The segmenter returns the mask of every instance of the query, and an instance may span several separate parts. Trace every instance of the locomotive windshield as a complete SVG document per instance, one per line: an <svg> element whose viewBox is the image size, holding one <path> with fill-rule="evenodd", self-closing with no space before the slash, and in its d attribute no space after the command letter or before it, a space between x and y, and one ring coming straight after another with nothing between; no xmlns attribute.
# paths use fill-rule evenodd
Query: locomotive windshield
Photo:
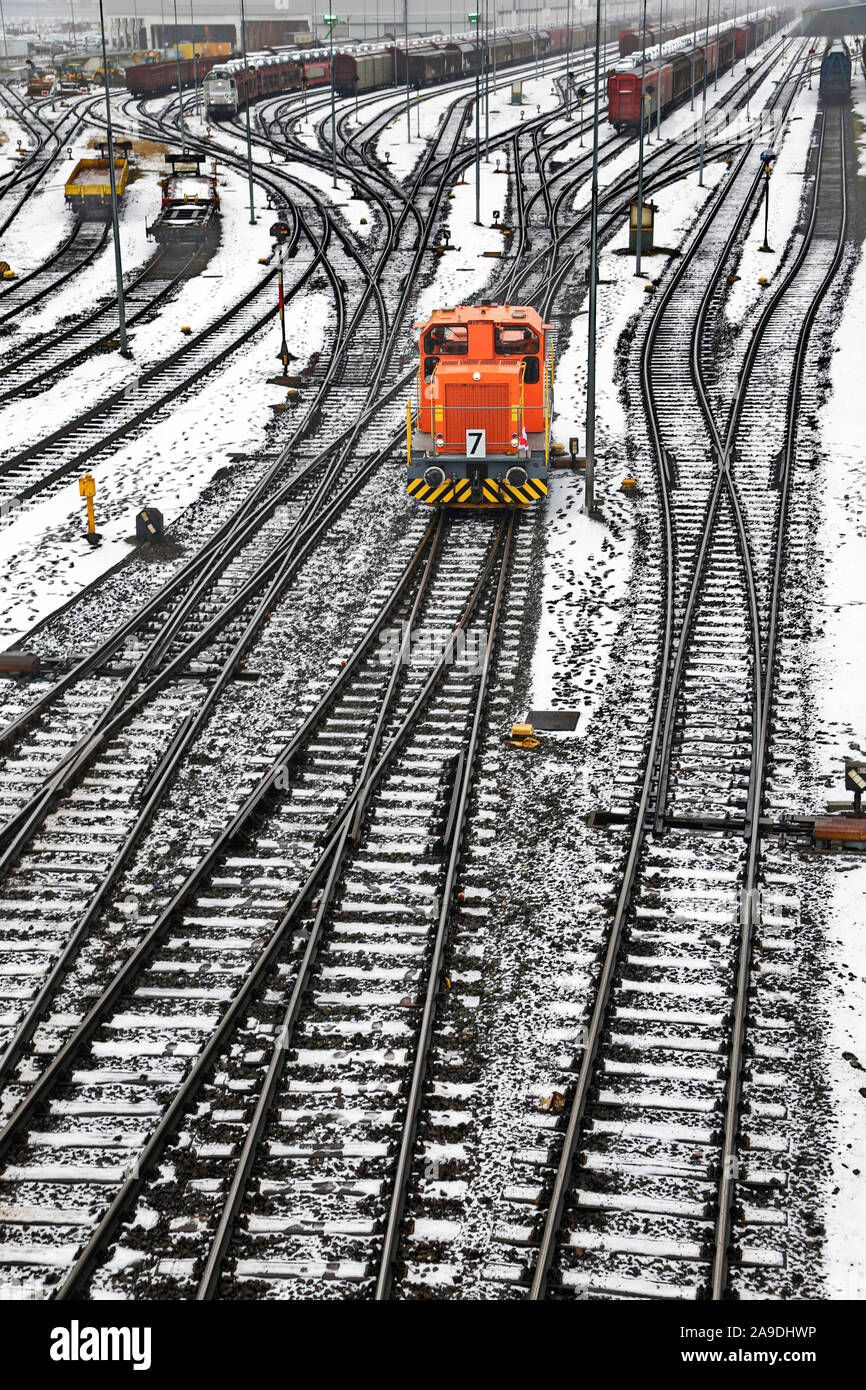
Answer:
<svg viewBox="0 0 866 1390"><path fill-rule="evenodd" d="M528 327L523 327L510 324L496 325L494 337L494 348L497 355L508 356L513 356L538 353L540 348L539 337Z"/></svg>
<svg viewBox="0 0 866 1390"><path fill-rule="evenodd" d="M425 354L464 355L468 353L468 328L464 325L443 325L439 324L429 329L424 338L423 350Z"/></svg>

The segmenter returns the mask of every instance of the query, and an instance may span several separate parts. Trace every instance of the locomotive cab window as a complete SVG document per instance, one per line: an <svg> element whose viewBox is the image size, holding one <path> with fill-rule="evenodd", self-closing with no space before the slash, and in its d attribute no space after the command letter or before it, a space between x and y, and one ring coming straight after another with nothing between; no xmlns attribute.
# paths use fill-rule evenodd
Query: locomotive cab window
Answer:
<svg viewBox="0 0 866 1390"><path fill-rule="evenodd" d="M538 354L540 346L538 336L528 327L523 327L510 324L496 325L494 336L494 349L497 355L504 356L522 356L526 354Z"/></svg>
<svg viewBox="0 0 866 1390"><path fill-rule="evenodd" d="M424 336L423 350L425 354L460 355L466 355L468 351L468 328L464 325L440 325L433 326Z"/></svg>

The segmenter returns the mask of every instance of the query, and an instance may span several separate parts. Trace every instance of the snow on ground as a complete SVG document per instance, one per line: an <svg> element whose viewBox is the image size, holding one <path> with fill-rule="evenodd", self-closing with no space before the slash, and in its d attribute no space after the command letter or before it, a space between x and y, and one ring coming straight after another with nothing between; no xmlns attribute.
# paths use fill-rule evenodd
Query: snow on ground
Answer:
<svg viewBox="0 0 866 1390"><path fill-rule="evenodd" d="M155 241L147 239L145 225L158 213L160 193L156 183L156 171L164 170L161 155L149 154L138 157L122 199L120 219L120 238L124 277L127 282L154 256L158 248ZM60 313L65 318L90 312L101 301L115 292L115 262L112 236L110 232L104 247L91 264L70 278L63 287ZM54 296L49 296L27 313L24 322L16 325L28 338L55 330L58 322L58 304ZM86 140L75 147L73 161L67 161L70 171L77 159L88 153ZM23 339L10 337L3 340L3 350L13 351L23 345Z"/></svg>
<svg viewBox="0 0 866 1390"><path fill-rule="evenodd" d="M536 708L556 708L554 676L575 610L573 595L587 585L605 610L600 622L613 641L618 620L616 608L625 590L631 555L631 529L626 527L624 543L612 547L608 528L582 513L584 478L565 472L552 474L543 572L542 613L533 661L531 705ZM630 472L625 453L625 417L615 374L617 341L630 319L647 305L646 279L634 277L634 259L627 254L628 228L627 218L600 254L599 271L596 414L597 422L596 450L599 457L597 498L623 514L619 496L613 491ZM582 452L585 443L588 338L587 300L572 323L568 343L554 370L552 439L566 447L570 437L577 435ZM726 170L721 161L706 168L704 187L699 187L696 173L669 186L660 197L656 222L656 245L675 249ZM595 650L593 680L585 688L583 713L577 730L581 735L604 691L603 651ZM643 258L644 269L657 278L667 261L661 254Z"/></svg>
<svg viewBox="0 0 866 1390"><path fill-rule="evenodd" d="M94 551L85 540L86 521L75 478L47 500L28 503L18 511L0 537L0 647L7 646L128 553L136 512L145 504L160 508L168 525L198 495L216 471L226 464L228 452L249 454L265 445L267 428L273 417L269 405L285 399L282 388L267 385L267 380L277 369L278 329L273 319L257 338L204 383L201 390L157 416L146 432L96 465L96 519L103 543ZM311 292L286 308L287 345L296 358L292 371L299 372L322 347L332 312L332 298L325 292Z"/></svg>
<svg viewBox="0 0 866 1390"><path fill-rule="evenodd" d="M136 381L143 372L185 344L181 327L190 326L198 334L263 279L267 272L258 260L272 250L267 218L252 226L249 221L245 182L237 172L222 170L220 177L221 219L219 246L203 272L184 281L152 322L135 325L130 333L131 361L114 352L94 355L65 374L37 398L20 398L4 407L4 455L36 441L46 433L46 419L56 428L77 416L83 408ZM136 192L129 208L124 209L123 245L144 254L144 216L156 216L161 193L152 174L129 187ZM70 287L71 304L81 310L101 299L110 298L114 291L114 262L112 248L100 260L101 284L90 276L91 296ZM41 317L50 314L50 303Z"/></svg>
<svg viewBox="0 0 866 1390"><path fill-rule="evenodd" d="M397 114L378 137L377 156L384 163L389 158L391 171L399 180L409 176L426 150L429 140L435 135L446 113L457 98L458 94L450 90L432 97L422 98L420 103L414 97L410 103L411 142L407 142L405 96L402 103L392 95L389 103L395 105ZM418 137L419 115L420 119L421 138Z"/></svg>
<svg viewBox="0 0 866 1390"><path fill-rule="evenodd" d="M554 72L562 71L560 66L542 76L522 81L522 105L513 105L511 101L512 78L500 79L495 90L491 87L489 128L491 137L512 128L528 117L535 117L544 112L551 112L561 105L559 90L554 80ZM563 117L562 122L553 122L545 127L545 136L567 128L567 118ZM472 126L466 130L464 139L474 141L474 113ZM485 114L482 108L481 119L482 139L486 133ZM575 54L575 63L580 60Z"/></svg>
<svg viewBox="0 0 866 1390"><path fill-rule="evenodd" d="M480 194L481 225L475 226L476 190L474 165L466 169L463 182L453 186L454 198L450 201L448 225L451 231L451 243L456 249L440 256L433 282L419 295L416 313L419 319L427 316L436 308L448 304L472 303L501 265L497 259L485 256L484 251L502 251L504 243L503 234L493 226L493 212L497 209L504 216L509 186L507 154L499 155L501 173L495 173L495 162L481 163Z"/></svg>
<svg viewBox="0 0 866 1390"><path fill-rule="evenodd" d="M52 166L48 175L31 194L9 227L4 231L2 241L2 259L8 262L13 271L20 276L38 267L68 239L75 225L75 216L65 203L64 186L78 158L82 158L86 150L86 141L72 146L73 158L59 158Z"/></svg>
<svg viewBox="0 0 866 1390"><path fill-rule="evenodd" d="M17 152L19 145L26 150L32 149L34 142L30 134L15 118L11 109L0 100L0 176L9 172L21 163L21 157Z"/></svg>
<svg viewBox="0 0 866 1390"><path fill-rule="evenodd" d="M761 252L764 225L763 202L748 231L741 258L736 270L741 278L731 289L725 304L725 313L732 324L739 325L755 302L755 290L760 275L772 280L796 224L804 192L804 173L815 128L818 100L817 81L812 91L802 87L791 108L790 119L775 145L777 156L770 181L769 218L769 242L774 251L767 253Z"/></svg>
<svg viewBox="0 0 866 1390"><path fill-rule="evenodd" d="M265 156L266 147L258 141L254 132L252 141L254 168L277 178L284 176L294 179L325 197L341 214L355 236L364 239L369 236L374 224L374 212L365 200L352 198L351 182L338 174L337 185L334 189L332 173L300 161L271 163ZM213 143L215 156L219 158L218 142L236 154L245 152L245 137L231 130L218 128L218 137ZM254 200L257 212L261 212L265 234L272 223L263 190L258 189ZM248 210L247 185L244 180L243 187ZM316 143L315 147L321 155L321 149Z"/></svg>
<svg viewBox="0 0 866 1390"><path fill-rule="evenodd" d="M426 148L428 140L435 135L446 112L460 94L453 88L435 96L420 100L420 142L418 136L419 104L414 95L410 101L411 143L407 144L405 100L399 105L393 120L386 126L378 140L377 153L384 162L387 152L392 168L398 177L405 177L412 172ZM515 74L498 75L495 87L491 73L489 131L491 137L513 128L528 114L533 116L556 108L561 102L553 78L553 60L547 59L550 72L543 77L523 79L523 105L511 105L512 82L521 79ZM470 107L471 119L464 131L464 142L475 143L475 113L473 100ZM482 98L481 129L483 139L488 129ZM375 113L396 101L392 93L391 98L371 109ZM370 119L371 108L367 108L366 119ZM561 70L562 62L559 58L557 70Z"/></svg>
<svg viewBox="0 0 866 1390"><path fill-rule="evenodd" d="M374 214L369 203L360 198L352 198L352 186L348 180L338 176L336 188L334 188L332 174L299 161L279 166L281 172L325 196L342 215L356 237L363 240L369 236L374 224Z"/></svg>
<svg viewBox="0 0 866 1390"><path fill-rule="evenodd" d="M824 457L819 484L825 513L818 546L825 558L821 585L814 597L821 605L822 638L818 656L820 676L816 691L820 726L837 737L815 744L822 771L832 773L837 795L842 796L843 756L866 756L866 685L863 678L863 634L866 627L866 592L862 580L866 564L866 466L861 431L863 384L862 347L866 300L866 258L861 254L835 336L831 367L831 394L820 414L820 434ZM830 1298L865 1298L866 1266L863 1247L863 1209L866 1174L866 1123L864 1119L866 1080L866 938L863 931L866 896L866 861L841 855L835 859L828 942L838 990L826 1052L835 1117L831 1186L827 1196L825 1261ZM866 102L861 83L854 87L853 101L861 122L866 122ZM866 168L866 139L859 140L859 170Z"/></svg>

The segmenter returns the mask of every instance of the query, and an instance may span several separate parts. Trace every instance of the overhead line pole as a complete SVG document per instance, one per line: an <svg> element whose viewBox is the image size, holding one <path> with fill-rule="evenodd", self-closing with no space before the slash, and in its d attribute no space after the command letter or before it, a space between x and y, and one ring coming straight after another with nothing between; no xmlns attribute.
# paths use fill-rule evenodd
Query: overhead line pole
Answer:
<svg viewBox="0 0 866 1390"><path fill-rule="evenodd" d="M332 144L332 160L333 188L337 189L338 185L337 174L335 97L333 45L333 30L338 20L338 16L329 14L323 17L323 22L329 26L329 49L330 59L329 63L330 81L330 93Z"/></svg>
<svg viewBox="0 0 866 1390"><path fill-rule="evenodd" d="M254 190L252 165L250 100L250 81L247 54L245 26L245 15L244 0L240 0L241 34L245 92L245 115L249 196L250 210L250 225L255 225L256 221L254 205Z"/></svg>
<svg viewBox="0 0 866 1390"><path fill-rule="evenodd" d="M698 0L695 0L694 6L693 29L692 56L692 64L690 100L690 111L694 111L694 94L696 71L696 47L697 25Z"/></svg>
<svg viewBox="0 0 866 1390"><path fill-rule="evenodd" d="M480 225L481 221L480 216L480 101L481 33L480 29L481 19L481 11L474 11L467 16L470 23L475 25L476 29L475 116L476 135L475 142L476 225Z"/></svg>
<svg viewBox="0 0 866 1390"><path fill-rule="evenodd" d="M406 103L407 137L408 142L411 143L411 123L410 100L409 58L408 15L408 0L404 0L404 25L405 47L406 81Z"/></svg>
<svg viewBox="0 0 866 1390"><path fill-rule="evenodd" d="M485 13L484 52L485 96L485 162L489 162L489 115L490 87L489 83L490 63L489 5L489 0L485 0Z"/></svg>
<svg viewBox="0 0 866 1390"><path fill-rule="evenodd" d="M657 94L657 140L661 140L661 123L662 101L661 81L662 67L662 42L664 11L664 0L660 0L658 46Z"/></svg>
<svg viewBox="0 0 866 1390"><path fill-rule="evenodd" d="M707 94L707 54L708 46L707 42L710 23L710 6L711 0L707 0L707 18L704 48L701 131L699 185L703 187L703 180L705 149Z"/></svg>
<svg viewBox="0 0 866 1390"><path fill-rule="evenodd" d="M641 58L639 133L639 157L638 162L636 259L635 276L642 275L641 263L643 217L643 174L644 152L645 100L644 92L646 57L646 32L647 0L643 0L642 27L641 37L642 43Z"/></svg>
<svg viewBox="0 0 866 1390"><path fill-rule="evenodd" d="M601 0L596 0L596 33L594 69L594 108L591 207L591 245L588 334L588 368L587 391L585 490L584 507L589 516L593 514L595 503L595 398L596 376L597 296L598 261L598 170L600 111L600 22Z"/></svg>
<svg viewBox="0 0 866 1390"><path fill-rule="evenodd" d="M109 76L104 23L103 0L99 0L99 13L106 111L107 133L107 144L111 198L115 265L116 275L120 347L122 355L129 356L126 328L122 259L120 242L112 118L111 111Z"/></svg>
<svg viewBox="0 0 866 1390"><path fill-rule="evenodd" d="M177 9L177 0L173 0L174 20L175 26L174 41L176 61L177 84L182 153L186 154L185 127L183 107L182 84L181 65L179 43L179 29Z"/></svg>
<svg viewBox="0 0 866 1390"><path fill-rule="evenodd" d="M194 85L194 114L198 113L199 98L196 47L194 31L193 0L190 0L190 16L191 38Z"/></svg>

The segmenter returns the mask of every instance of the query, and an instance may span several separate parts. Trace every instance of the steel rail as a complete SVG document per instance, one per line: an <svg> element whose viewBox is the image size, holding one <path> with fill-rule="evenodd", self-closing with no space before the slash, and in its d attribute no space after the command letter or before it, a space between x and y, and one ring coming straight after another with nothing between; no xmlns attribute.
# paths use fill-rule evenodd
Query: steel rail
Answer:
<svg viewBox="0 0 866 1390"><path fill-rule="evenodd" d="M322 890L282 1024L279 1028L269 1064L244 1141L197 1289L196 1300L202 1301L217 1297L222 1267L236 1221L244 1199L260 1141L264 1133L310 981L321 943L327 912L332 902L348 843L366 800L363 792L358 794L354 819L344 815L325 884ZM408 656L410 643L439 553L446 516L440 511L427 562L410 614L403 628L403 639L395 658L387 687L382 699L358 780L366 787L374 758L378 749L387 715L392 706L403 664Z"/></svg>
<svg viewBox="0 0 866 1390"><path fill-rule="evenodd" d="M140 841L156 810L179 761L195 736L194 718L191 714L186 719L151 777L145 792L144 804L87 907L77 922L63 951L44 981L0 1058L0 1089L11 1080L12 1072L39 1022L48 1009L77 952L107 901L110 892ZM432 523L400 578L346 663L303 723L286 750L264 774L246 802L246 819L257 813L280 767L288 767L325 717L403 596L431 538ZM199 886L210 865L206 857L172 898L172 912L177 913ZM245 808L241 808L234 820L243 815Z"/></svg>
<svg viewBox="0 0 866 1390"><path fill-rule="evenodd" d="M505 590L510 572L511 551L517 518L513 511L509 515L508 528L503 537L501 566L488 629L485 653L477 689L474 714L464 760L460 765L455 793L459 793L439 917L428 971L425 1001L414 1057L410 1087L405 1109L394 1183L384 1234L375 1293L376 1301L388 1300L391 1292L402 1222L417 1137L418 1122L429 1057L432 1048L438 996L449 936L475 762L481 735L482 722L488 712L487 696Z"/></svg>
<svg viewBox="0 0 866 1390"><path fill-rule="evenodd" d="M0 360L0 371L5 382L10 373L19 371L30 362L41 362L47 351L66 342L102 317L116 313L114 300L108 300L53 335L42 335L35 344L31 343L19 356ZM181 266L168 277L160 277L157 273L168 254L164 248L159 248L155 254L124 288L127 295L152 280L163 278L165 282L148 302L126 317L127 326L132 326L153 312L174 290L185 276L199 252L195 250ZM116 327L92 339L83 346L49 364L18 385L0 389L0 404L31 391L36 386L62 372L68 371L104 347L116 337Z"/></svg>
<svg viewBox="0 0 866 1390"><path fill-rule="evenodd" d="M274 929L269 940L159 1122L137 1160L134 1173L129 1175L102 1217L56 1295L58 1299L75 1298L87 1281L107 1243L111 1240L130 1203L142 1191L148 1171L176 1130L178 1122L199 1090L232 1029L245 1015L250 1003L284 946L290 927L331 866L346 824L352 822L357 799L368 796L393 762L430 699L450 662L458 635L467 625L480 602L498 547L498 541L493 546L464 612L415 701L380 755L364 786L356 784L328 843L292 903ZM148 961L156 944L153 926L136 951L135 965L128 961L122 984L115 980L64 1048L67 1063L93 1036L122 992L123 985L132 980L140 963ZM6 1150L6 1131L0 1134L0 1157ZM174 918L169 909L168 921Z"/></svg>
<svg viewBox="0 0 866 1390"><path fill-rule="evenodd" d="M729 1281L730 1245L737 1180L739 1123L746 1036L754 927L758 924L756 899L760 860L761 832L760 822L766 762L770 736L770 710L774 680L779 617L782 595L788 512L795 459L802 381L812 328L820 306L837 273L843 257L847 232L848 211L844 113L839 107L841 160L839 233L833 259L808 308L798 333L786 412L786 436L774 554L764 679L762 721L757 737L759 753L754 773L755 784L749 828L749 845L743 897L732 1040L726 1092L717 1222L715 1227L711 1293L715 1301L730 1295ZM812 243L823 171L820 163L815 182L812 213L800 265L805 261L808 245ZM822 126L821 155L823 159L823 130Z"/></svg>
<svg viewBox="0 0 866 1390"><path fill-rule="evenodd" d="M544 1298L570 1182L572 1168L588 1102L594 1068L601 1041L609 1001L646 830L647 816L653 789L656 759L662 735L666 688L665 674L670 668L674 639L674 536L669 494L668 466L650 373L650 364L657 331L673 295L710 228L716 212L735 182L730 178L710 204L700 232L678 264L656 306L641 352L641 387L655 458L663 516L664 576L664 620L658 660L659 671L648 748L633 829L588 1028L586 1043L576 1084L528 1297L535 1302Z"/></svg>

